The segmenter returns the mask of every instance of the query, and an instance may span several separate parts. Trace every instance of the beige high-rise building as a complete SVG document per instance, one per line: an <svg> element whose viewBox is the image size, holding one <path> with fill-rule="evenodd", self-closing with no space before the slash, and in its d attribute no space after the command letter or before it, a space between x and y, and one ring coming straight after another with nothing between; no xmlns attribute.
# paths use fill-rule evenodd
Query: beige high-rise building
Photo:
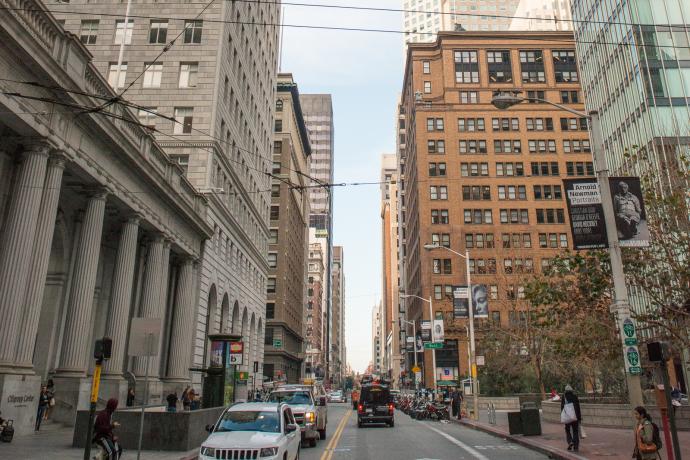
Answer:
<svg viewBox="0 0 690 460"><path fill-rule="evenodd" d="M251 371L256 360L259 364L258 381L262 379L265 308L268 269L266 257L269 234L270 177L266 175L271 163L279 28L252 25L264 22L279 23L280 3L217 2L205 5L176 0L164 2L132 2L129 19L125 21L126 2L107 0L97 2L48 0L47 4L67 30L79 38L92 54L94 64L123 98L142 107L137 113L139 122L155 129L154 135L167 154L177 162L189 181L206 195L209 203L207 222L213 229L213 237L206 243L200 263L200 287L197 291L197 311L192 328L194 332L193 368L205 368L210 362L210 344L207 335L221 332L241 335L245 345L245 355L238 371ZM202 372L193 372L190 377L196 388L201 389ZM131 370L143 380L143 367L127 364L123 370ZM241 398L245 396L250 382L240 382L236 395Z"/></svg>
<svg viewBox="0 0 690 460"><path fill-rule="evenodd" d="M302 363L304 359L304 336L306 331L304 321L307 311L307 273L309 198L305 186L309 182L304 178L309 168L311 148L301 108L298 88L291 74L278 74L275 108L276 114L273 152L268 260L269 271L267 295L267 312L274 312L271 316L267 315L265 338L264 375L271 379L297 383L301 377Z"/></svg>
<svg viewBox="0 0 690 460"><path fill-rule="evenodd" d="M331 345L332 367L331 382L336 386L342 384L343 374L346 366L345 347L345 286L344 263L344 252L342 246L334 246L333 251L332 290Z"/></svg>
<svg viewBox="0 0 690 460"><path fill-rule="evenodd" d="M325 258L324 249L320 243L311 243L309 246L307 292L306 333L305 337L306 345L306 356L305 377L314 378L323 378L325 373L324 341L325 321L323 297L325 293ZM310 228L310 237L314 230Z"/></svg>
<svg viewBox="0 0 690 460"><path fill-rule="evenodd" d="M404 44L413 43L434 42L439 31L467 30L472 31L495 31L508 30L514 15L521 0L403 0L403 29L405 33Z"/></svg>

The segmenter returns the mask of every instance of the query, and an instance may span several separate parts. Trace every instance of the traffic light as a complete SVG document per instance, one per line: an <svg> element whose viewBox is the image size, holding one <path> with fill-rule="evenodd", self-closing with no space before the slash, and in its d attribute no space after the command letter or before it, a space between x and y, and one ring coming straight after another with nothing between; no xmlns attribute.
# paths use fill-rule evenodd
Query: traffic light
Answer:
<svg viewBox="0 0 690 460"><path fill-rule="evenodd" d="M108 337L104 337L96 341L94 352L94 358L98 360L106 360L111 358L112 350L112 340Z"/></svg>

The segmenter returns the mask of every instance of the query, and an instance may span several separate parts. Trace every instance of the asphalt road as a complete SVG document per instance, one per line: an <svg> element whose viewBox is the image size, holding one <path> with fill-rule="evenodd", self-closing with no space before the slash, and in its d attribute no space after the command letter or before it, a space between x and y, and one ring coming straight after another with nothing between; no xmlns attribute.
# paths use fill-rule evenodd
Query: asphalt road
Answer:
<svg viewBox="0 0 690 460"><path fill-rule="evenodd" d="M462 459L473 460L540 460L548 457L497 437L452 423L442 423L434 421L416 421L399 411L395 412L395 427L379 426L374 425L358 428L356 412L352 410L350 404L338 404L330 403L328 409L328 438L319 442L316 448L302 448L301 460L458 460Z"/></svg>

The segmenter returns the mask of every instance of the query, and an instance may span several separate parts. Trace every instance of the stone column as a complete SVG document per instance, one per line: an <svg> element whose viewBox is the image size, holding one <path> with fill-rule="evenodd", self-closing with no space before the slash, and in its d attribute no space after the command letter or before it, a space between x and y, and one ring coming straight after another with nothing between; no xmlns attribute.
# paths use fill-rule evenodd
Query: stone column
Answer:
<svg viewBox="0 0 690 460"><path fill-rule="evenodd" d="M189 372L193 333L195 329L194 307L195 295L195 282L197 278L195 273L193 260L186 260L180 265L174 307L167 375L168 380L189 381Z"/></svg>
<svg viewBox="0 0 690 460"><path fill-rule="evenodd" d="M16 366L31 372L36 338L39 321L54 232L62 179L66 158L61 154L51 156L48 166L37 223L31 266L29 272L20 330L16 352Z"/></svg>
<svg viewBox="0 0 690 460"><path fill-rule="evenodd" d="M156 235L150 242L148 247L141 300L140 311L139 317L152 318L160 318L162 325L164 301L161 297L167 274L167 267L164 271L164 263L169 260L169 246L162 235ZM133 371L137 377L146 375L146 359L142 357L135 359ZM158 357L153 357L149 359L149 376L158 376L159 362ZM167 257L164 253L168 252Z"/></svg>
<svg viewBox="0 0 690 460"><path fill-rule="evenodd" d="M82 377L86 375L88 358L92 355L89 344L91 333L93 302L102 235L107 191L102 190L97 192L89 198L84 215L71 285L72 284L66 319L59 367L56 372L62 376Z"/></svg>
<svg viewBox="0 0 690 460"><path fill-rule="evenodd" d="M12 368L15 361L16 346L20 330L23 304L31 266L34 240L45 178L49 147L46 143L38 142L26 146L26 150L21 155L7 209L7 217L0 241L0 370Z"/></svg>
<svg viewBox="0 0 690 460"><path fill-rule="evenodd" d="M110 307L108 311L105 334L113 340L112 358L104 362L104 374L112 374L121 378L123 370L130 310L132 295L135 268L139 223L140 217L134 216L123 223L120 233L119 243L113 276L113 282Z"/></svg>

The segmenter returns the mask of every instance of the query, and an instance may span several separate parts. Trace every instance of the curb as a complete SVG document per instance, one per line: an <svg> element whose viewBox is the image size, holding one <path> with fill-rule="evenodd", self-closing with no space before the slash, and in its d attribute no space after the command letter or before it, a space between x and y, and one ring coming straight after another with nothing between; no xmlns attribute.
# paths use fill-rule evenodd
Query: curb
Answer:
<svg viewBox="0 0 690 460"><path fill-rule="evenodd" d="M560 460L587 460L587 458L582 456L576 455L564 450L553 447L522 436L512 435L503 430L482 424L465 420L452 420L452 422L459 424L472 429L496 436L502 437L512 442L535 451L542 453L553 459Z"/></svg>

